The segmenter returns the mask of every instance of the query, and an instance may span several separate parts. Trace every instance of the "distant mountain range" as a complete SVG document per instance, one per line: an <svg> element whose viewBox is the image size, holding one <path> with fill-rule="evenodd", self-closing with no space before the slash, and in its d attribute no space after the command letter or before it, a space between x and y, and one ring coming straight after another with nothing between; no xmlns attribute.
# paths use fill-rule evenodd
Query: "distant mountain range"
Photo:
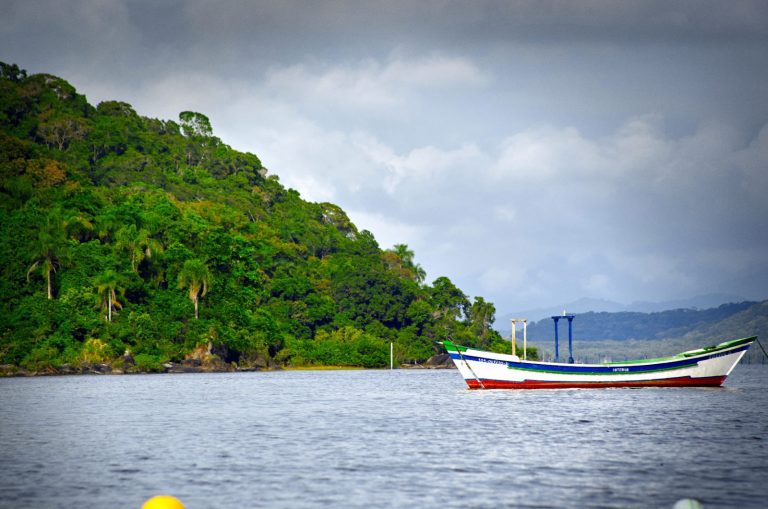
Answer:
<svg viewBox="0 0 768 509"><path fill-rule="evenodd" d="M731 294L711 293L685 299L671 300L658 302L636 301L630 304L624 304L610 300L590 298L581 298L571 302L550 307L534 308L516 312L506 313L497 317L496 323L499 330L509 332L510 328L509 319L514 318L527 318L531 321L536 321L556 315L560 315L564 310L570 313L605 312L632 312L649 313L669 310L684 309L692 309L696 310L713 308L725 303L742 302L748 300L743 297Z"/></svg>
<svg viewBox="0 0 768 509"><path fill-rule="evenodd" d="M620 312L595 312L577 313L573 323L573 335L580 340L628 340L632 339L643 340L677 338L694 334L699 335L706 330L716 330L728 339L738 331L746 328L738 317L762 317L768 325L768 300L762 303L748 302L725 304L717 307L703 310L689 309L676 309L649 313L624 311ZM550 317L528 324L528 338L534 340L554 340L554 324ZM567 337L567 324L560 324L560 337ZM726 320L730 327L716 326ZM743 332L748 335L757 333L751 329Z"/></svg>
<svg viewBox="0 0 768 509"><path fill-rule="evenodd" d="M620 360L668 355L728 340L756 335L766 341L762 343L768 347L768 300L759 302L749 301L724 304L706 309L682 308L651 312L620 311L616 312L599 311L575 312L573 328L574 356L581 362L599 362L606 359ZM552 358L554 349L554 321L548 316L539 320L530 321L527 330L529 344L538 347L545 358ZM748 352L744 362L766 363L768 361L757 345ZM567 350L568 326L564 320L559 329L561 354ZM501 331L503 337L510 338L509 325L506 331ZM518 341L522 339L522 331L518 329ZM569 307L568 312L579 308Z"/></svg>

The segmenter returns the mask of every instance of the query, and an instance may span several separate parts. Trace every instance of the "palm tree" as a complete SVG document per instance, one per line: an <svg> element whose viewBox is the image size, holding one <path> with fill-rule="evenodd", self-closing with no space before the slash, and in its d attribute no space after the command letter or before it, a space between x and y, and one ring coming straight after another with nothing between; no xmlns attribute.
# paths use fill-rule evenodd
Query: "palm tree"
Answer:
<svg viewBox="0 0 768 509"><path fill-rule="evenodd" d="M58 263L53 253L44 254L41 259L35 261L28 270L27 275L27 281L30 281L30 274L33 272L39 267L43 275L47 281L47 295L48 299L53 299L52 282L52 273L57 271L56 270Z"/></svg>
<svg viewBox="0 0 768 509"><path fill-rule="evenodd" d="M413 263L414 251L408 248L407 244L397 244L393 247L392 251L396 253L400 258L404 266L411 266Z"/></svg>
<svg viewBox="0 0 768 509"><path fill-rule="evenodd" d="M131 267L134 272L138 273L138 265L146 258L151 258L152 254L152 250L160 250L160 245L156 240L151 238L150 233L145 229L137 229L134 223L121 228L116 232L115 245L118 249L127 251L131 259Z"/></svg>
<svg viewBox="0 0 768 509"><path fill-rule="evenodd" d="M211 279L211 275L209 270L205 263L197 259L186 260L178 276L178 288L188 287L189 291L189 298L193 301L195 309L195 319L198 319L199 313L199 299L207 293L207 289Z"/></svg>
<svg viewBox="0 0 768 509"><path fill-rule="evenodd" d="M53 299L53 273L57 271L61 264L70 260L69 239L77 240L86 235L88 231L92 229L92 224L83 214L72 210L64 210L60 207L55 207L47 212L43 222L39 227L37 241L32 245L31 250L34 254L32 263L27 272L27 281L31 280L30 275L39 268L47 283L47 299Z"/></svg>
<svg viewBox="0 0 768 509"><path fill-rule="evenodd" d="M126 289L120 285L124 282L121 275L110 269L99 275L95 281L99 297L99 302L101 306L107 309L106 320L112 322L112 309L122 309L122 305L118 299L117 294L124 295Z"/></svg>
<svg viewBox="0 0 768 509"><path fill-rule="evenodd" d="M41 228L38 233L38 238L33 247L34 255L34 259L32 264L27 271L27 281L30 281L30 274L39 268L43 276L47 282L47 295L48 299L53 299L53 291L52 276L59 266L61 258L66 256L67 240L65 228L66 226L57 211L51 211L46 218L46 223Z"/></svg>
<svg viewBox="0 0 768 509"><path fill-rule="evenodd" d="M426 272L424 268L419 264L414 264L413 269L416 282L421 284L425 281L426 277Z"/></svg>
<svg viewBox="0 0 768 509"><path fill-rule="evenodd" d="M400 259L401 263L401 267L405 269L410 273L410 277L418 283L422 283L426 277L426 271L418 264L414 263L414 251L408 248L407 244L396 244L389 252L396 254Z"/></svg>
<svg viewBox="0 0 768 509"><path fill-rule="evenodd" d="M99 238L112 240L114 231L119 222L113 209L108 209L107 211L95 217L94 227Z"/></svg>

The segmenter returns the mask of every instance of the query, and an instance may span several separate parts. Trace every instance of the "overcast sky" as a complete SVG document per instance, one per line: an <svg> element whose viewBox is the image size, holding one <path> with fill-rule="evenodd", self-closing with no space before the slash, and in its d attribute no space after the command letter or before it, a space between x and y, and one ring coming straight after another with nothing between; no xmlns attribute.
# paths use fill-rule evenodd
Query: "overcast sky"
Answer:
<svg viewBox="0 0 768 509"><path fill-rule="evenodd" d="M499 315L591 297L621 302L674 300L717 291L757 300L768 298L768 2L762 1L416 1L214 1L1 0L0 59L35 72L48 72L67 79L94 104L111 99L129 101L141 115L175 120L181 110L195 110L209 115L216 134L233 147L257 154L271 173L308 200L341 204L358 227L372 231L382 248L408 243L431 280L445 274L471 297L480 295L495 303Z"/></svg>

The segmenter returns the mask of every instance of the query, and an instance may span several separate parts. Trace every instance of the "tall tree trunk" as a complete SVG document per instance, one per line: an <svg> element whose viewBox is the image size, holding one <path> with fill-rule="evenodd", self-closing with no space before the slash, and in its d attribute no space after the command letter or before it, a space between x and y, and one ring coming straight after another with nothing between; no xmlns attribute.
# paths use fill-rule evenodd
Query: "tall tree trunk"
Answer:
<svg viewBox="0 0 768 509"><path fill-rule="evenodd" d="M108 292L108 321L111 322L112 316L112 295L111 288Z"/></svg>
<svg viewBox="0 0 768 509"><path fill-rule="evenodd" d="M49 300L53 299L52 293L52 289L51 272L50 268L47 272L47 295Z"/></svg>
<svg viewBox="0 0 768 509"><path fill-rule="evenodd" d="M199 297L197 296L196 295L194 299L195 315L195 319L198 319L198 305Z"/></svg>

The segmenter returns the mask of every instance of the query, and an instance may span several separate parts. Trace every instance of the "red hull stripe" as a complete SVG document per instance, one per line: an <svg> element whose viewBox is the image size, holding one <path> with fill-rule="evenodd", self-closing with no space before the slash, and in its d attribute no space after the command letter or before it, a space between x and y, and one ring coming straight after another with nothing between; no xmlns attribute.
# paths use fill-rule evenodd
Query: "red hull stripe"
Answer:
<svg viewBox="0 0 768 509"><path fill-rule="evenodd" d="M693 378L687 376L682 377L654 380L639 381L595 382L564 382L529 380L519 382L482 379L484 389L552 389L575 388L622 388L645 387L719 387L725 380L727 376L720 376ZM477 380L472 379L465 380L471 389L480 389L481 387Z"/></svg>

